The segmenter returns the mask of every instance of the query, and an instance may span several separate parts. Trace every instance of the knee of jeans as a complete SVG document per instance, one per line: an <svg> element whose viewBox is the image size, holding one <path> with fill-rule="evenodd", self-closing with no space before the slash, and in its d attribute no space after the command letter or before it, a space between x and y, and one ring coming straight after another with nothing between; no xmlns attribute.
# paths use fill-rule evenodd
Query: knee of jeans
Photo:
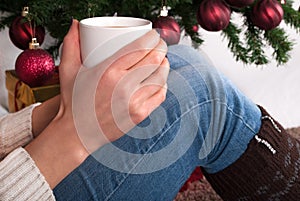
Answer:
<svg viewBox="0 0 300 201"><path fill-rule="evenodd" d="M227 106L235 111L235 112L240 113L241 108L244 108L249 105L253 105L249 99L243 95L243 93L228 79L211 64L208 59L196 50L188 46L182 45L175 45L169 47L168 57L174 73L171 72L169 77L171 82L167 84L170 88L172 84L176 85L180 85L178 90L185 90L184 85L177 80L176 75L172 82L172 74L179 74L184 80L192 90L192 91L197 97L199 102L212 102Z"/></svg>
<svg viewBox="0 0 300 201"><path fill-rule="evenodd" d="M208 57L200 50L197 50L190 46L184 45L173 45L168 47L168 52L167 56L171 65L171 67L175 68L187 65L195 64L199 64L212 67L213 66L210 61Z"/></svg>
<svg viewBox="0 0 300 201"><path fill-rule="evenodd" d="M209 94L208 99L219 99L224 100L224 94L226 90L225 87L231 87L227 85L227 81L221 73L217 71L217 70L205 55L199 51L189 46L183 45L175 45L169 46L169 50L167 56L170 62L171 70L174 70L184 76L189 81L191 85L195 85L197 93L206 92ZM200 86L201 90L198 90ZM207 91L203 91L204 88Z"/></svg>

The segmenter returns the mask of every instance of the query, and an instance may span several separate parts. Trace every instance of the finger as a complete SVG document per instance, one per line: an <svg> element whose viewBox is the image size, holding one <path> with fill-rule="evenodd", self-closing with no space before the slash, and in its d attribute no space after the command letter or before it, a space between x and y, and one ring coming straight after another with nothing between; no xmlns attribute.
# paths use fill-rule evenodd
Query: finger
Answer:
<svg viewBox="0 0 300 201"><path fill-rule="evenodd" d="M165 58L163 61L163 62L159 68L149 77L141 83L140 88L136 93L135 97L140 101L143 102L148 99L159 91L163 87L165 87L167 80L167 79L169 72L169 63L167 59Z"/></svg>
<svg viewBox="0 0 300 201"><path fill-rule="evenodd" d="M162 62L166 55L167 51L167 46L165 42L161 39L160 38L159 42L155 48L154 48L141 60L129 69L130 70L135 70L133 69L138 68L141 66L141 67L150 65L154 65L158 66Z"/></svg>
<svg viewBox="0 0 300 201"><path fill-rule="evenodd" d="M73 20L72 24L68 32L64 38L63 42L62 53L61 62L60 66L73 67L79 64L81 64L80 53L79 34L79 23L77 20ZM60 67L60 70L63 70L62 67ZM64 65L67 63L69 65ZM66 70L70 70L72 69L68 69Z"/></svg>
<svg viewBox="0 0 300 201"><path fill-rule="evenodd" d="M160 41L160 37L158 33L154 30L151 30L144 35L133 42L120 49L120 50L111 57L109 58L109 62L114 63L110 66L125 70L130 68L137 63L153 50L157 45Z"/></svg>
<svg viewBox="0 0 300 201"><path fill-rule="evenodd" d="M150 112L149 114L155 109L159 106L160 106L161 103L165 101L168 87L167 88L167 84L166 83L163 87L152 96L146 101L145 102L145 106L149 108L150 108Z"/></svg>
<svg viewBox="0 0 300 201"><path fill-rule="evenodd" d="M164 86L167 80L170 68L170 66L169 62L167 58L164 58L162 62L158 68L149 76L145 79L143 81L141 84L141 86L152 85L157 85Z"/></svg>
<svg viewBox="0 0 300 201"><path fill-rule="evenodd" d="M148 116L158 107L164 102L166 98L167 88L167 83L165 86L160 88L160 90L155 93L155 94L145 101L143 107L147 108L147 114L146 114L145 118Z"/></svg>
<svg viewBox="0 0 300 201"><path fill-rule="evenodd" d="M126 75L130 81L133 85L137 86L137 84L141 83L150 76L156 71L160 68L160 66L164 60L167 51L167 47L164 41L160 40L159 44L147 55L140 61L129 69L128 74ZM167 65L165 62L163 65Z"/></svg>

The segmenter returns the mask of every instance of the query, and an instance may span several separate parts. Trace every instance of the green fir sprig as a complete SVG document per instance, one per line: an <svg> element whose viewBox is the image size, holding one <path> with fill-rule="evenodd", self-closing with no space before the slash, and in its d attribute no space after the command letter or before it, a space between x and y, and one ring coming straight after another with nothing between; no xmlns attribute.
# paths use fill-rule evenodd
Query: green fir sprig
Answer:
<svg viewBox="0 0 300 201"><path fill-rule="evenodd" d="M246 38L247 50L249 53L249 62L258 65L264 65L270 62L265 54L264 47L265 47L263 38L262 37L262 33L263 31L249 23L248 26L246 33L245 31Z"/></svg>
<svg viewBox="0 0 300 201"><path fill-rule="evenodd" d="M293 48L294 43L288 39L288 37L285 32L282 28L275 28L275 29L268 31L267 30L264 34L264 36L267 42L273 49L274 50L272 55L275 59L276 60L278 65L282 65L286 63L290 58L291 57L289 53Z"/></svg>
<svg viewBox="0 0 300 201"><path fill-rule="evenodd" d="M244 43L241 39L241 34L242 30L232 23L228 23L230 24L223 30L222 34L228 41L228 48L230 49L234 56L236 60L236 61L240 61L244 63L244 64L248 64L249 62L248 50L244 47Z"/></svg>

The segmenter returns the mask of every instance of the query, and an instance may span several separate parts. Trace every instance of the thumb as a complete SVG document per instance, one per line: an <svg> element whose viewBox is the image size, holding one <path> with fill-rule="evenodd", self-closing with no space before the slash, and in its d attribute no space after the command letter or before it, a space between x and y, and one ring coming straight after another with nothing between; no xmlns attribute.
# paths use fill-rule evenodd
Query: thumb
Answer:
<svg viewBox="0 0 300 201"><path fill-rule="evenodd" d="M72 24L68 32L64 38L63 43L62 49L62 53L60 65L60 73L66 71L75 73L79 70L81 63L80 51L79 30L79 22L76 20L72 20Z"/></svg>

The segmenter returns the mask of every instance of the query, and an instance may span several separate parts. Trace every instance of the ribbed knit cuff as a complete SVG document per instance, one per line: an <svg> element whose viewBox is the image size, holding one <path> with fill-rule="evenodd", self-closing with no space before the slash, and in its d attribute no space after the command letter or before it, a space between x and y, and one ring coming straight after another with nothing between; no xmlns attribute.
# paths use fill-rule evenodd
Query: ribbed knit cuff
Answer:
<svg viewBox="0 0 300 201"><path fill-rule="evenodd" d="M54 196L50 187L30 156L24 148L18 148L9 154L0 164L0 200L11 201L23 201L27 200L36 201L53 201L55 200Z"/></svg>
<svg viewBox="0 0 300 201"><path fill-rule="evenodd" d="M262 112L262 124L260 130L251 141L245 153L235 162L220 172L213 174L209 174L203 170L204 175L211 184L215 191L221 196L223 200L233 201L242 200L246 201L251 200L255 201L276 200L286 200L293 201L300 200L300 195L299 191L300 187L300 142L288 134L281 125L277 122L262 108L260 108Z"/></svg>
<svg viewBox="0 0 300 201"><path fill-rule="evenodd" d="M35 107L41 103L37 103L32 105L25 108L24 109L14 113L10 113L4 117L0 118L0 160L17 147L24 146L31 141L33 137L32 132L32 112Z"/></svg>

